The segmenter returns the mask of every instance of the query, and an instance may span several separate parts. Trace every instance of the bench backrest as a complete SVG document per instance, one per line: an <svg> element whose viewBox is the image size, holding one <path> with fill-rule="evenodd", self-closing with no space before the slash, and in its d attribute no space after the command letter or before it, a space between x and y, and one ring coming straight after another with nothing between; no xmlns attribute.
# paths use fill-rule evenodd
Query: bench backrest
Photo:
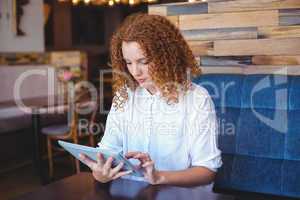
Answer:
<svg viewBox="0 0 300 200"><path fill-rule="evenodd" d="M219 122L220 133L218 142L223 155L223 167L219 170L215 186L220 188L276 195L280 195L294 197L300 197L300 90L300 77L296 76L257 74L244 75L240 74L204 74L193 81L205 87L209 92L215 104L216 109Z"/></svg>

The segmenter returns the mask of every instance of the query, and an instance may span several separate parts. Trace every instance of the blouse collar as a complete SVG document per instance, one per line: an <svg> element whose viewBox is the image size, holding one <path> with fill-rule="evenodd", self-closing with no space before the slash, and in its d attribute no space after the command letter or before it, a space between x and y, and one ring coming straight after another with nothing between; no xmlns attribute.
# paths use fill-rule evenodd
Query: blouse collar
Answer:
<svg viewBox="0 0 300 200"><path fill-rule="evenodd" d="M152 94L146 89L140 86L137 88L139 94L143 96L152 97L159 97L160 95L160 93L158 89L154 94Z"/></svg>

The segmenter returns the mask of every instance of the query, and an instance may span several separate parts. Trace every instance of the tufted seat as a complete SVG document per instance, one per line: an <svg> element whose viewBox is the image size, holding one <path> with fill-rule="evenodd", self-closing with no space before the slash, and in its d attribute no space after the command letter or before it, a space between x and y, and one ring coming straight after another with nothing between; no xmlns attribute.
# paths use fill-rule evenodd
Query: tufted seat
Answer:
<svg viewBox="0 0 300 200"><path fill-rule="evenodd" d="M223 166L218 172L215 184L216 188L235 190L293 197L300 197L300 97L300 77L295 76L257 74L245 75L235 74L205 74L195 79L194 82L203 86L208 90L215 104L217 115L219 122L219 135L218 143L219 147L222 151Z"/></svg>

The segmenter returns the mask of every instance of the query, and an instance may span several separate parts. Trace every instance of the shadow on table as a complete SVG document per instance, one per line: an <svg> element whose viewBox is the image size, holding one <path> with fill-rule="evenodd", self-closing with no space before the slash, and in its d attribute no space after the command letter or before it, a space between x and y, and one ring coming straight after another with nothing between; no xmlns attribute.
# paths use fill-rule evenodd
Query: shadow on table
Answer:
<svg viewBox="0 0 300 200"><path fill-rule="evenodd" d="M192 200L195 199L217 199L218 194L212 193L212 185L192 187L184 188L186 187L166 186L154 186L149 184L145 182L135 181L123 179L118 180L113 182L109 184L104 186L105 185L99 183L95 183L95 189L86 195L82 200L99 200L112 199L125 200L129 199L150 200L154 199L158 200L169 199L184 199L188 198Z"/></svg>

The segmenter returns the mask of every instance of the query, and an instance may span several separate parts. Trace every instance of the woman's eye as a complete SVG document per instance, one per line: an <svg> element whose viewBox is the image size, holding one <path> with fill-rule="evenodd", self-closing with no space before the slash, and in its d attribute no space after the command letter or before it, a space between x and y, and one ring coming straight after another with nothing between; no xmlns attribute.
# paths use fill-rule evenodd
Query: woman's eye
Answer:
<svg viewBox="0 0 300 200"><path fill-rule="evenodd" d="M147 65L149 63L146 61L142 61L141 64Z"/></svg>

